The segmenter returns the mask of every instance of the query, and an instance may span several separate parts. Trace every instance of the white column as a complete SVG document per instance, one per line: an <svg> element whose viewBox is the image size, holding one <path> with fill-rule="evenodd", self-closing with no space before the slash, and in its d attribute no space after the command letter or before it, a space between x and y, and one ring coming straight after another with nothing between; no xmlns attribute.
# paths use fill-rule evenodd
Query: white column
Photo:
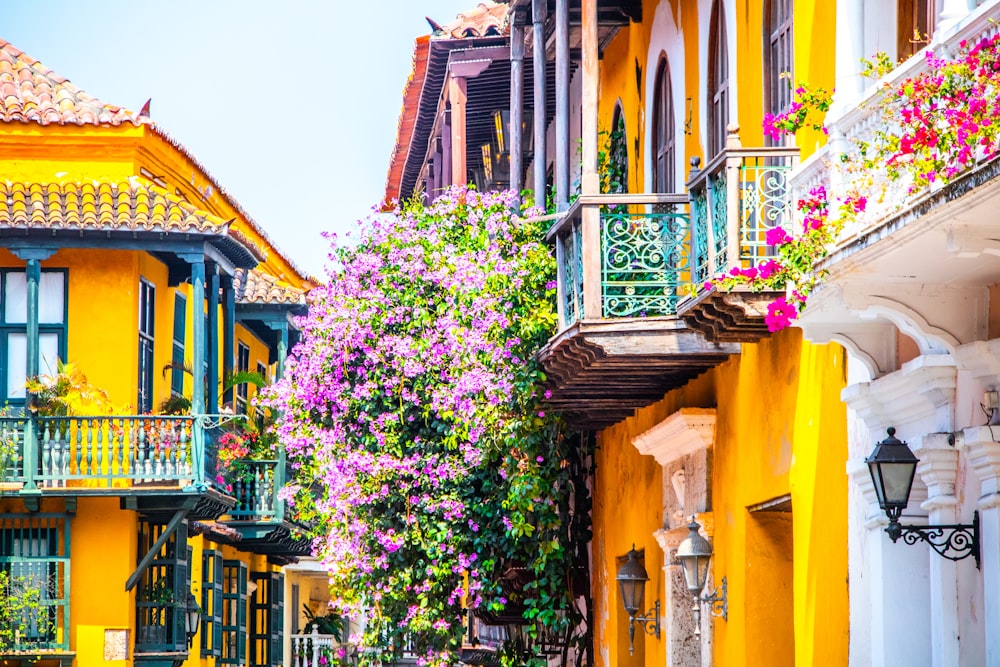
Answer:
<svg viewBox="0 0 1000 667"><path fill-rule="evenodd" d="M1000 575L1000 443L994 440L1000 436L1000 427L969 427L963 431L965 452L969 463L979 479L981 487L981 494L978 501L980 516L981 567L984 591L984 619L987 665L1000 665Z"/></svg>
<svg viewBox="0 0 1000 667"><path fill-rule="evenodd" d="M945 525L958 523L958 503L955 496L955 486L958 462L958 452L950 442L950 434L928 434L915 443L911 443L911 448L920 461L916 470L927 487L929 497L920 506L928 511L928 525ZM936 667L947 667L959 664L959 644L958 571L959 563L946 559L928 547L931 611L931 650L932 664Z"/></svg>

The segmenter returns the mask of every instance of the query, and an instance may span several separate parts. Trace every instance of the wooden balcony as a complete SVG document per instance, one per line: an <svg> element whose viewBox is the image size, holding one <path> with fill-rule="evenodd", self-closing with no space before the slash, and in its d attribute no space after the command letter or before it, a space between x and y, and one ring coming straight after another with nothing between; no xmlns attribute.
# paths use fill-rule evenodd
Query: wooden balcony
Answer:
<svg viewBox="0 0 1000 667"><path fill-rule="evenodd" d="M726 149L701 170L699 158L694 158L688 189L690 193L692 257L695 284L700 286L713 277L730 271L735 267L745 268L756 267L774 256L773 249L765 244L765 235L770 228L781 227L793 234L794 207L789 178L798 161L798 148L771 147L743 148L738 137L738 126L729 127ZM701 289L697 297L680 305L677 314L691 327L703 332L707 340L722 342L755 342L769 333L764 320L768 306L776 297L785 295L783 291L752 292L748 290L728 292Z"/></svg>
<svg viewBox="0 0 1000 667"><path fill-rule="evenodd" d="M579 428L599 429L631 415L635 409L649 404L739 351L736 345L708 341L677 316L677 308L696 267L692 262L687 195L620 194L581 196L549 232L546 239L555 245L558 268L558 295L559 331L538 355L548 375L549 404L562 412Z"/></svg>
<svg viewBox="0 0 1000 667"><path fill-rule="evenodd" d="M42 496L75 497L89 495L112 495L132 498L127 503L131 508L150 513L169 511L180 503L189 503L191 519L216 518L233 505L232 499L213 486L215 466L213 442L216 434L213 417L127 415L123 416L0 416L0 452L3 456L0 495L16 495L33 505Z"/></svg>

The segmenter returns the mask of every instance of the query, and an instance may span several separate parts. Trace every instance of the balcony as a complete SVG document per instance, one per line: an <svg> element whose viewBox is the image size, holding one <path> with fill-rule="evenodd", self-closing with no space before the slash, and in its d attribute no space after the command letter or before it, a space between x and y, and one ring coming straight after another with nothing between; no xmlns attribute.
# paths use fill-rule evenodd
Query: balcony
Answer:
<svg viewBox="0 0 1000 667"><path fill-rule="evenodd" d="M134 498L128 503L138 510L154 512L169 509L187 495L195 499L190 515L192 519L217 517L232 504L232 499L210 486L215 471L212 416L122 416L0 416L0 454L3 458L0 493L21 496L27 503L44 496L116 495Z"/></svg>
<svg viewBox="0 0 1000 667"><path fill-rule="evenodd" d="M755 267L773 257L773 251L765 242L766 231L780 226L793 233L793 202L790 185L790 176L798 161L798 148L770 147L743 148L739 139L737 126L730 126L725 150L700 170L698 158L694 158L688 188L690 196L694 283L700 286L713 277L734 269ZM679 307L679 316L691 327L703 332L707 340L722 342L754 342L769 334L764 320L768 304L784 292L721 291L708 289Z"/></svg>
<svg viewBox="0 0 1000 667"><path fill-rule="evenodd" d="M852 99L839 95L826 120L830 135L829 144L805 161L792 180L794 192L805 192L818 185L826 187L832 198L843 197L852 187L868 197L866 210L844 228L834 248L818 267L828 273L821 288L814 293L800 320L813 340L837 339L853 349L865 348L872 359L879 359L875 335L877 326L900 326L916 339L928 338L920 345L946 349L964 342L998 334L986 331L986 314L971 318L970 313L983 313L990 307L986 287L1000 283L1000 252L996 232L996 212L1000 206L1000 159L980 149L971 168L944 186L937 182L916 189L906 175L892 182L884 172L857 174L842 167L841 155L851 155L886 121L879 116L879 96L929 68L922 50ZM962 41L970 45L997 34L996 10L1000 2L991 0L935 33L927 48L937 54L960 54ZM873 367L892 370L892 363L872 362Z"/></svg>
<svg viewBox="0 0 1000 667"><path fill-rule="evenodd" d="M555 245L558 271L557 288L559 331L538 355L549 377L550 405L564 412L576 427L596 429L618 422L638 408L651 403L739 351L738 346L707 341L677 316L677 307L696 270L691 254L688 199L686 195L638 194L582 195L547 234L547 240Z"/></svg>

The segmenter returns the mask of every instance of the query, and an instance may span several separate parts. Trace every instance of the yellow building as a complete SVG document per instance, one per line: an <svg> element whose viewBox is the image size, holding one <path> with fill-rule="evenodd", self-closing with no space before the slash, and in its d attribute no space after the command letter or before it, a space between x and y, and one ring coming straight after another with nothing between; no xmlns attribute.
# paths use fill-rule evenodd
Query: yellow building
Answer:
<svg viewBox="0 0 1000 667"><path fill-rule="evenodd" d="M840 395L846 380L846 353L836 344L812 345L795 328L772 334L764 323L767 306L784 293L689 292L720 272L761 265L771 256L763 236L776 225L796 231L790 175L827 138L815 131L800 132L797 144L763 136L762 118L789 109L795 81L833 88L835 62L816 46L834 39L836 3L786 0L581 0L512 0L505 8L489 1L417 43L387 185L390 199L473 181L480 187L508 186L552 195L550 240L558 262L559 330L539 356L549 375L550 402L579 430L596 433L591 578L590 612L594 665L846 665L848 648L847 419ZM709 580L701 596L725 599L698 605L699 621L676 554L693 516L713 548ZM631 624L616 579L632 548L649 577L644 603ZM510 50L496 49L479 27L501 14Z"/></svg>
<svg viewBox="0 0 1000 667"><path fill-rule="evenodd" d="M242 371L271 378L282 373L285 356L297 335L291 316L303 312L310 282L192 156L146 116L100 102L6 42L0 41L0 372L4 474L0 488L0 567L11 581L0 602L13 607L15 596L37 600L8 639L0 639L0 661L5 664L118 665L282 665L285 584L281 567L307 551L277 494L286 473L281 449L248 452L230 445L248 443L255 383L226 381ZM85 375L89 385L73 380L73 387L104 390L85 400L60 386L28 392L25 381L38 376L68 381L71 370Z"/></svg>

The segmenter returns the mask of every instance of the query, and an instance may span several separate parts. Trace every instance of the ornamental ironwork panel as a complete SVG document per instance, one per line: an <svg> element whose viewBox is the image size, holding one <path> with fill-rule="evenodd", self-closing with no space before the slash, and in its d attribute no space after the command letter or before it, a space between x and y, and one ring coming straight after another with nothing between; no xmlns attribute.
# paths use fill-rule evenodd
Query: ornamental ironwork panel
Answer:
<svg viewBox="0 0 1000 667"><path fill-rule="evenodd" d="M694 244L692 257L693 261L694 282L699 286L709 279L708 256L709 241L708 226L707 192L704 187L691 192L690 216L691 234Z"/></svg>
<svg viewBox="0 0 1000 667"><path fill-rule="evenodd" d="M683 277L690 275L689 222L687 213L670 206L656 206L656 212L645 212L646 206L618 207L613 211L605 210L601 212L602 249L602 311L605 318L666 316L675 314L678 297L678 288Z"/></svg>
<svg viewBox="0 0 1000 667"><path fill-rule="evenodd" d="M563 310L566 327L570 325L582 317L583 287L582 236L580 223L573 224L569 232L558 237L557 242L560 246L560 253L562 264L558 274L563 281Z"/></svg>
<svg viewBox="0 0 1000 667"><path fill-rule="evenodd" d="M711 214L712 245L715 259L714 264L711 268L713 274L725 273L727 264L728 231L727 208L727 183L724 172L721 172L709 178Z"/></svg>
<svg viewBox="0 0 1000 667"><path fill-rule="evenodd" d="M781 227L789 231L792 220L792 201L789 177L792 170L792 156L762 158L749 158L743 162L740 172L741 226L741 260L749 262L751 266L755 266L775 254L774 249L766 244L766 232L772 228Z"/></svg>

